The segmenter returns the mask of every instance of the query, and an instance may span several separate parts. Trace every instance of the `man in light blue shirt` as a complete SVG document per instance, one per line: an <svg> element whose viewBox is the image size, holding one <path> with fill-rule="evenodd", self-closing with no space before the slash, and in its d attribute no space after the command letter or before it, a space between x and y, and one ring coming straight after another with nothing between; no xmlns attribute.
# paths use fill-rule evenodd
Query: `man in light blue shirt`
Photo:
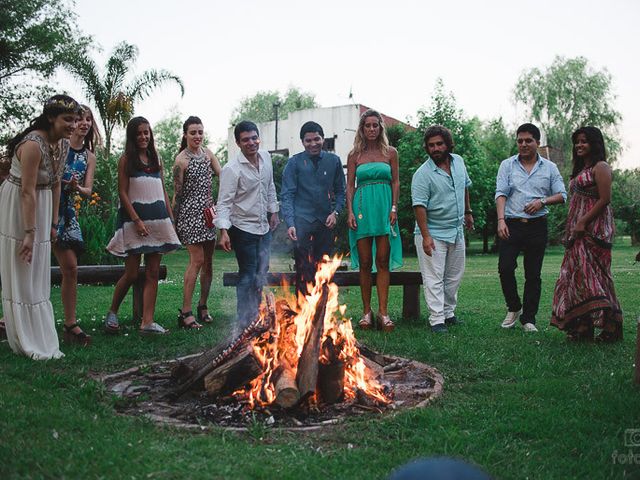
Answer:
<svg viewBox="0 0 640 480"><path fill-rule="evenodd" d="M497 176L495 197L497 210L498 224L497 232L500 239L498 266L501 284L507 307L507 314L501 326L505 328L513 328L519 318L524 330L528 332L537 332L535 325L541 291L541 279L540 275L547 242L547 224L546 217L549 205L564 203L567 196L562 177L554 163L540 156L537 151L540 139L540 131L535 125L527 123L520 126L517 131L518 154L501 162ZM522 302L518 294L515 273L517 266L517 257L522 251L525 280L524 290Z"/></svg>
<svg viewBox="0 0 640 480"><path fill-rule="evenodd" d="M434 333L444 333L448 331L447 325L461 323L455 316L458 289L465 269L465 246L463 226L473 229L473 218L470 206L468 188L471 184L463 159L458 155L451 153L454 147L451 132L443 126L435 125L427 129L424 136L424 146L429 157L415 173L412 180L412 203L416 217L415 242L421 271L426 302L430 311L429 322Z"/></svg>

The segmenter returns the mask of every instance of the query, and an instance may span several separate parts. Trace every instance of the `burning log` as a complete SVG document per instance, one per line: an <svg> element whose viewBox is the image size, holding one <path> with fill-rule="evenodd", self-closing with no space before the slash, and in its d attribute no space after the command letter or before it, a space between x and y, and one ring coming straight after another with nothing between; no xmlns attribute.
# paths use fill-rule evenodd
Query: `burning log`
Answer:
<svg viewBox="0 0 640 480"><path fill-rule="evenodd" d="M300 398L300 393L297 387L294 370L284 359L274 374L274 383L276 395L275 403L284 408L291 408L299 402Z"/></svg>
<svg viewBox="0 0 640 480"><path fill-rule="evenodd" d="M246 345L242 351L241 351L231 359L213 370L204 379L204 386L207 392L211 396L216 396L227 393L230 393L245 385L262 373L262 367L259 361L255 356L252 346Z"/></svg>
<svg viewBox="0 0 640 480"><path fill-rule="evenodd" d="M173 372L174 379L179 385L165 395L169 399L174 399L193 389L201 390L205 387L204 380L206 376L235 355L235 353L248 343L253 338L273 328L276 321L276 315L275 300L272 293L267 293L266 298L266 314L264 319L260 316L242 331L240 335L230 344L220 344L205 352L188 363L182 362L176 366Z"/></svg>
<svg viewBox="0 0 640 480"><path fill-rule="evenodd" d="M331 362L333 363L319 365L318 380L318 384L317 385L320 399L325 403L331 404L343 401L344 397L344 386L345 366L344 362L338 361Z"/></svg>
<svg viewBox="0 0 640 480"><path fill-rule="evenodd" d="M328 285L324 284L322 290L321 297L317 304L311 327L305 339L304 346L298 364L298 368L296 376L296 381L301 397L301 401L305 400L315 392L317 383L320 347L324 324L324 320L329 291Z"/></svg>

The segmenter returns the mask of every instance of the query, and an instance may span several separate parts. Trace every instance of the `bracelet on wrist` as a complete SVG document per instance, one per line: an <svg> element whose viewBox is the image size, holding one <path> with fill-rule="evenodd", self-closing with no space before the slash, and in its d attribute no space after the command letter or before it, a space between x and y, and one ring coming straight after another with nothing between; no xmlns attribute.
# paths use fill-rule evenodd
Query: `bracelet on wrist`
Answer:
<svg viewBox="0 0 640 480"><path fill-rule="evenodd" d="M392 205L391 212L393 213L397 213L397 207L396 205Z"/></svg>
<svg viewBox="0 0 640 480"><path fill-rule="evenodd" d="M502 221L500 220L505 221L505 218L503 217L499 218L498 217L498 221Z"/></svg>
<svg viewBox="0 0 640 480"><path fill-rule="evenodd" d="M26 234L35 233L36 229L35 225L34 227L29 228L24 230L25 235Z"/></svg>
<svg viewBox="0 0 640 480"><path fill-rule="evenodd" d="M469 209L467 211L466 209L464 213L465 215L469 214L473 214L473 210Z"/></svg>

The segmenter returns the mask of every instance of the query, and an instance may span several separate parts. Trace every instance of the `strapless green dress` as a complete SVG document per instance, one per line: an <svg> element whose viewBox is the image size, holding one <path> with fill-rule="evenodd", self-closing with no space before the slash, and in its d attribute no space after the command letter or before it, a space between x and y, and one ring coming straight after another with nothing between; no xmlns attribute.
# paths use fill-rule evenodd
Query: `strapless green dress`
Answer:
<svg viewBox="0 0 640 480"><path fill-rule="evenodd" d="M351 263L352 269L359 269L359 260L357 248L357 241L362 238L388 235L390 244L390 271L402 267L402 244L397 221L392 228L389 219L392 206L391 173L391 166L384 162L372 162L359 165L356 170L356 188L352 204L357 226L356 230L349 229ZM376 249L374 240L373 245L374 272L375 270L375 253Z"/></svg>

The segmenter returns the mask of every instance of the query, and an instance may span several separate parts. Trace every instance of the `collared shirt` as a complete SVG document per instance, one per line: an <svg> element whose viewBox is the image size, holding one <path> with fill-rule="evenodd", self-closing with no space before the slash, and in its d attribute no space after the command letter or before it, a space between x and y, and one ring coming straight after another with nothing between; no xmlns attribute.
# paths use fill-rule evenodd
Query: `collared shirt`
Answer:
<svg viewBox="0 0 640 480"><path fill-rule="evenodd" d="M519 155L515 155L502 161L497 175L495 199L501 196L506 197L505 218L537 218L545 215L549 212L546 206L531 216L524 211L526 204L536 199L540 199L560 193L566 202L567 195L562 177L556 165L549 160L538 155L536 163L530 172L526 171L519 159Z"/></svg>
<svg viewBox="0 0 640 480"><path fill-rule="evenodd" d="M334 211L341 212L345 203L345 178L340 158L336 155L322 150L319 156L311 157L305 150L291 157L288 161L283 173L281 196L282 211L284 219L288 227L295 226L295 219L300 218L308 222L319 221L324 224L330 213Z"/></svg>
<svg viewBox="0 0 640 480"><path fill-rule="evenodd" d="M229 229L232 225L246 232L259 235L263 235L269 232L269 223L268 214L277 212L279 210L273 178L273 170L271 157L267 151L258 151L259 168L257 168L240 152L236 158L230 160L221 170L217 209L217 217L214 224L220 229Z"/></svg>
<svg viewBox="0 0 640 480"><path fill-rule="evenodd" d="M412 205L425 207L427 211L427 224L430 234L434 238L445 242L453 243L464 235L463 231L465 204L465 191L472 183L468 175L464 161L460 155L450 154L451 158L450 165L450 175L440 168L436 164L430 157L420 166L413 176L411 188L412 192ZM415 234L421 233L416 222Z"/></svg>

